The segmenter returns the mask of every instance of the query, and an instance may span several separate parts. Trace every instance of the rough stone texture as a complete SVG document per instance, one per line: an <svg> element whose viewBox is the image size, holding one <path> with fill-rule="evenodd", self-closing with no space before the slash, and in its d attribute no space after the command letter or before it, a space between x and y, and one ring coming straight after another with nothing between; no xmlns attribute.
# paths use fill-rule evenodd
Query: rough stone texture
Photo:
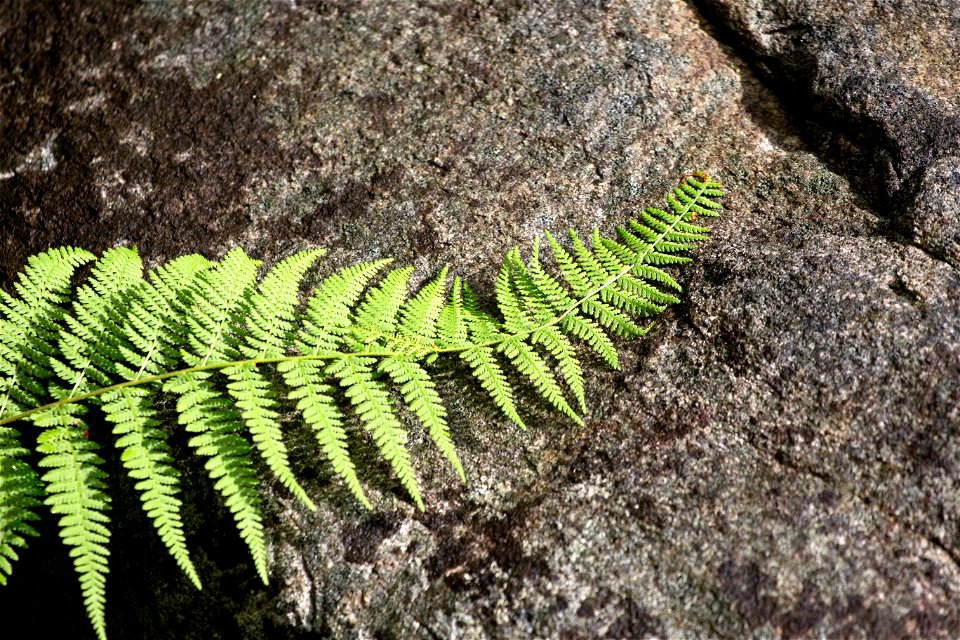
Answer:
<svg viewBox="0 0 960 640"><path fill-rule="evenodd" d="M960 7L953 1L903 0L869 2L794 0L696 0L722 36L747 57L788 103L805 107L795 113L809 125L807 139L814 148L842 167L878 211L912 236L921 248L960 267L960 212L947 204L960 198L956 178L949 179L949 166L954 166L960 143L960 71L953 61L960 52Z"/></svg>
<svg viewBox="0 0 960 640"><path fill-rule="evenodd" d="M135 242L151 265L192 249L217 257L235 244L268 261L311 245L331 248L330 266L391 254L427 273L448 262L486 297L500 255L513 244L529 245L540 230L611 228L693 168L709 170L730 189L729 210L682 279L688 293L646 339L622 345L622 371L591 370L587 380L591 409L581 430L533 406L528 434L507 426L455 372L441 382L470 484L463 489L418 431L413 442L428 509L418 514L361 440L356 453L377 509L364 513L319 463L308 436L295 430L290 437L298 472L321 506L315 515L268 485L272 586L260 588L229 521L200 474L188 474L188 529L206 589L193 592L154 539L130 491L114 490L118 534L109 583L110 637L559 638L960 638L960 303L956 97L956 11L930 3L618 2L244 2L42 4L15 1L0 8L0 186L2 280L6 284L27 255L50 244L75 243L92 249ZM30 546L0 602L5 617L27 617L41 635L87 632L77 587L50 522L42 539Z"/></svg>

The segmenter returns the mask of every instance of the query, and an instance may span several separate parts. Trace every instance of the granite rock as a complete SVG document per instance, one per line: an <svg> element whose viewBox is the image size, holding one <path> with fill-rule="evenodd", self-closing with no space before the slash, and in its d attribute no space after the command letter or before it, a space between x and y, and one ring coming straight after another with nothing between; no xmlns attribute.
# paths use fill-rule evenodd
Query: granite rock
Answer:
<svg viewBox="0 0 960 640"><path fill-rule="evenodd" d="M741 53L788 105L796 118L806 123L806 142L832 162L896 229L914 238L919 247L960 267L960 215L955 208L930 204L954 202L960 196L955 183L945 177L960 148L960 72L953 61L960 52L960 14L955 3L924 0L853 2L698 0L697 4L712 23L719 36Z"/></svg>
<svg viewBox="0 0 960 640"><path fill-rule="evenodd" d="M515 244L528 248L541 230L613 228L641 206L655 204L686 170L705 169L726 184L728 211L681 277L686 294L645 339L622 344L622 370L589 367L587 424L581 429L532 405L526 434L510 426L455 374L440 381L470 484L461 486L421 431L410 434L428 509L420 514L361 441L356 456L376 509L363 511L323 466L307 434L291 432L293 464L320 508L309 513L275 484L265 483L272 585L261 587L234 530L198 467L186 474L188 534L206 589L195 592L160 548L113 458L115 540L108 590L108 624L112 638L955 638L960 628L960 277L958 273L955 69L939 66L955 40L956 21L934 3L596 2L181 1L168 3L5 3L0 14L0 213L0 281L6 285L26 256L51 244L136 244L150 265L192 250L217 258L238 244L268 263L304 247L329 247L325 269L385 255L417 266L421 278L448 263L488 300L500 255ZM88 630L75 580L51 522L25 554L0 602L6 620L15 613L42 635Z"/></svg>

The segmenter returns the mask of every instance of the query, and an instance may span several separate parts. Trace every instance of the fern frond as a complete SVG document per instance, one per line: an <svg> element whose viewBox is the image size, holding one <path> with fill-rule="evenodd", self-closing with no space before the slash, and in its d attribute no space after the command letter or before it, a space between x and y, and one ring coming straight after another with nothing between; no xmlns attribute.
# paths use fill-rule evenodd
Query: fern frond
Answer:
<svg viewBox="0 0 960 640"><path fill-rule="evenodd" d="M245 322L244 344L239 345L239 350L248 358L280 356L292 342L300 299L301 281L306 273L326 251L318 249L297 253L281 261L266 274L258 286L258 290L250 302L250 310Z"/></svg>
<svg viewBox="0 0 960 640"><path fill-rule="evenodd" d="M164 385L164 390L180 396L177 403L178 421L190 433L197 434L187 442L199 455L208 458L205 467L211 479L216 480L214 487L222 496L237 525L240 535L250 551L256 571L265 585L268 581L265 543L258 483L252 462L252 447L240 433L241 417L231 403L218 392L210 379L211 373L203 371L195 371L172 379Z"/></svg>
<svg viewBox="0 0 960 640"><path fill-rule="evenodd" d="M69 247L63 247L32 256L14 284L18 299L0 289L0 312L4 317L0 324L0 373L3 377L0 389L0 417L6 417L30 407L38 406L46 393L46 388L40 381L51 376L49 356L57 352L55 345L65 313L63 306L69 299L72 276L78 267L96 258L86 251Z"/></svg>
<svg viewBox="0 0 960 640"><path fill-rule="evenodd" d="M325 361L296 359L278 363L278 369L290 389L289 398L296 401L305 421L313 430L322 450L334 469L361 504L369 509L373 506L365 496L347 447L347 434L343 427L343 417L332 396L334 388L325 382L328 376ZM350 266L328 277L313 291L302 319L302 327L297 335L296 348L301 354L314 356L335 351L342 343L342 338L350 326L351 310L372 277L388 264L388 259Z"/></svg>
<svg viewBox="0 0 960 640"><path fill-rule="evenodd" d="M97 445L85 437L85 425L78 419L83 407L68 404L34 415L33 422L43 429L37 440L37 451L44 455L38 466L50 469L42 477L47 493L44 503L50 507L52 513L59 516L60 535L66 545L70 547L87 614L99 639L106 640L105 606L110 532L107 526L110 520L106 513L110 500L105 491L107 487L106 475L100 468L104 461L96 454Z"/></svg>
<svg viewBox="0 0 960 640"><path fill-rule="evenodd" d="M462 286L462 307L466 324L470 338L480 345L460 351L461 357L470 367L474 376L493 401L510 420L525 430L526 426L520 417L516 407L512 388L497 360L495 349L485 343L496 344L503 334L501 325L490 315L481 310L469 286L464 282Z"/></svg>
<svg viewBox="0 0 960 640"><path fill-rule="evenodd" d="M170 554L198 590L202 584L188 552L180 511L182 504L180 499L179 474L174 467L170 448L152 403L154 392L144 388L128 387L103 395L103 408L109 420L115 424L113 433L117 438L115 445L122 450L121 459L130 477L136 481L135 487L140 493L144 510L151 519L160 538Z"/></svg>
<svg viewBox="0 0 960 640"><path fill-rule="evenodd" d="M590 318L584 317L578 314L570 313L561 320L561 326L564 331L579 338L587 343L602 360L615 370L619 369L619 361L614 344L599 324Z"/></svg>
<svg viewBox="0 0 960 640"><path fill-rule="evenodd" d="M513 252L507 254L503 262L495 284L495 290L499 311L504 316L503 332L509 334L520 334L525 333L535 326L527 316L524 302L519 295L513 282L512 273L514 268L513 259Z"/></svg>
<svg viewBox="0 0 960 640"><path fill-rule="evenodd" d="M461 279L455 276L449 298L440 313L437 320L437 335L440 345L444 347L456 347L467 343L468 337L468 331L463 302Z"/></svg>
<svg viewBox="0 0 960 640"><path fill-rule="evenodd" d="M29 452L19 444L20 434L14 428L0 427L0 585L5 585L12 570L12 563L19 558L15 547L27 547L25 536L36 536L38 532L28 523L39 519L34 510L39 505L43 490L36 472L23 459Z"/></svg>
<svg viewBox="0 0 960 640"><path fill-rule="evenodd" d="M551 326L532 332L530 341L543 345L557 362L560 373L576 399L581 410L586 412L586 402L584 388L583 373L572 344L561 332Z"/></svg>
<svg viewBox="0 0 960 640"><path fill-rule="evenodd" d="M471 340L475 343L482 343L489 340L496 340L502 338L504 334L502 325L492 316L481 309L468 283L462 282L462 306L465 320Z"/></svg>
<svg viewBox="0 0 960 640"><path fill-rule="evenodd" d="M522 303L522 312L528 323L537 328L530 332L529 337L531 345L541 344L558 362L560 372L581 408L586 411L583 383L582 371L572 346L562 332L555 328L552 321L558 308L563 310L565 300L570 300L564 291L547 286L545 290L538 283L537 279L520 258L519 251L515 249L509 257L512 268L510 279ZM538 244L534 244L531 259L533 265L538 268ZM566 413L562 405L559 410ZM540 283L548 284L541 278Z"/></svg>
<svg viewBox="0 0 960 640"><path fill-rule="evenodd" d="M432 342L437 332L437 322L445 304L445 292L448 268L444 267L438 275L426 285L400 309L399 333L414 340L427 343Z"/></svg>
<svg viewBox="0 0 960 640"><path fill-rule="evenodd" d="M38 438L37 451L44 455L38 465L50 469L42 478L46 486L47 497L44 501L59 518L61 539L70 547L88 615L99 637L105 638L105 589L110 531L107 527L109 498L105 493L107 475L99 468L103 461L96 453L98 446L89 437L88 427L81 417L86 409L83 405L65 403L32 415L32 421L44 430ZM72 315L66 315L58 339L61 360L50 357L50 367L68 386L51 383L50 393L64 402L89 389L91 385L107 386L116 372L115 363L122 357L118 347L126 298L142 284L142 264L136 250L117 248L106 251L94 267L86 284L77 290Z"/></svg>
<svg viewBox="0 0 960 640"><path fill-rule="evenodd" d="M152 271L144 281L137 251L117 248L105 252L71 296L71 280L77 268L94 257L78 249L56 249L31 258L10 293L0 291L0 583L5 583L32 527L41 499L59 519L61 535L73 558L88 615L99 638L106 637L104 610L109 538L107 479L97 452L103 433L91 436L84 418L92 405L102 409L145 510L170 554L197 588L201 584L186 545L181 513L179 477L155 401L159 391L177 395L177 421L190 435L188 444L200 457L250 551L259 577L268 580L262 509L253 457L255 447L272 474L311 510L316 507L293 475L280 421L283 400L293 401L336 473L364 507L370 507L351 457L341 398L346 397L363 428L420 510L424 508L396 399L402 401L464 482L467 477L452 442L448 417L429 365L439 358L459 355L496 407L524 430L511 380L519 373L550 406L580 425L586 406L584 375L574 337L616 369L619 360L611 336L639 336L650 330L650 319L678 300L680 286L668 268L690 259L683 254L707 238L708 229L694 222L720 213L721 186L703 173L688 174L667 196L665 208L647 208L618 229L614 240L593 231L588 245L571 229L568 250L547 232L550 264L541 263L538 242L525 263L516 247L506 252L496 280L494 311L484 310L467 283L455 276L448 295L446 267L411 296L407 290L413 268L396 268L374 282L389 259L349 266L322 280L301 311L301 284L322 250L300 252L278 263L258 282L259 263L237 248L217 263L189 255ZM16 427L23 421L39 427L36 469Z"/></svg>
<svg viewBox="0 0 960 640"><path fill-rule="evenodd" d="M190 366L201 366L211 362L229 362L239 357L239 340L235 329L243 324L253 294L259 262L248 258L241 249L233 249L212 269L201 273L188 293L189 307L185 316L187 335L187 344L181 352L182 357Z"/></svg>
<svg viewBox="0 0 960 640"><path fill-rule="evenodd" d="M590 286L602 290L606 288L611 278L611 273L604 269L602 264L586 247L575 230L571 229L568 231L571 241L571 245L574 251L574 259L576 263L580 268L583 274L587 276ZM597 234L596 229L593 234Z"/></svg>
<svg viewBox="0 0 960 640"><path fill-rule="evenodd" d="M186 345L186 333L181 320L186 313L185 307L189 304L188 294L195 285L195 278L211 267L211 263L201 256L193 254L176 259L152 271L148 276L148 281L129 302L129 311L124 321L123 332L126 341L118 346L125 362L117 363L116 368L123 379L132 381L174 369L179 362L180 352Z"/></svg>
<svg viewBox="0 0 960 640"><path fill-rule="evenodd" d="M424 504L420 495L410 455L406 448L407 433L397 418L388 393L384 386L375 379L371 367L377 361L373 358L352 357L341 359L332 363L327 372L339 379L340 383L374 441L400 481L420 510L424 511Z"/></svg>
<svg viewBox="0 0 960 640"><path fill-rule="evenodd" d="M541 288L522 260L518 249L514 249L508 257L511 267L510 280L513 287L522 304L522 312L526 319L535 326L541 326L550 322L555 316L556 311L562 307L562 302L566 295L556 296ZM535 244L534 251L535 257L537 248Z"/></svg>
<svg viewBox="0 0 960 640"><path fill-rule="evenodd" d="M574 259L547 230L545 236L563 280L571 289L574 294L578 296L584 296L590 291L591 285L589 277L582 271L580 267Z"/></svg>
<svg viewBox="0 0 960 640"><path fill-rule="evenodd" d="M453 467L462 482L466 482L466 476L451 439L446 419L446 411L429 375L421 366L411 359L403 357L385 358L380 365L380 370L386 372L399 387L404 400L420 421L427 429L436 446Z"/></svg>
<svg viewBox="0 0 960 640"><path fill-rule="evenodd" d="M384 278L379 285L370 290L363 299L356 313L355 322L362 342L371 342L385 335L391 334L395 330L397 322L397 315L407 296L407 283L413 272L413 267L403 267L389 272Z"/></svg>
<svg viewBox="0 0 960 640"><path fill-rule="evenodd" d="M249 302L250 310L243 334L244 342L238 345L239 351L249 358L279 357L292 342L301 281L305 273L324 252L319 250L298 253L278 263L263 279L256 293ZM278 418L278 403L271 383L252 362L223 369L230 381L226 388L241 410L241 416L249 431L255 445L273 473L287 489L312 511L316 511L316 506L296 479L290 466Z"/></svg>
<svg viewBox="0 0 960 640"><path fill-rule="evenodd" d="M541 396L576 423L582 425L582 420L566 401L562 391L547 364L537 352L521 338L514 338L501 344L500 351L510 359L520 372L528 376Z"/></svg>
<svg viewBox="0 0 960 640"><path fill-rule="evenodd" d="M197 434L187 442L198 454L207 458L205 468L234 518L241 536L249 548L258 576L267 584L266 554L257 478L253 468L250 443L241 435L242 416L233 403L222 395L213 382L211 372L194 370L172 378L164 384L164 390L180 396L177 403L178 420L189 433ZM250 307L254 292L258 262L249 258L239 248L231 251L213 268L199 273L188 292L189 308L185 321L187 331L185 348L181 351L182 359L192 366L203 366L211 362L230 362L240 357L238 329ZM248 411L255 400L246 405Z"/></svg>
<svg viewBox="0 0 960 640"><path fill-rule="evenodd" d="M109 386L117 373L116 363L123 359L119 348L123 335L121 329L128 299L137 288L143 285L141 259L135 250L121 247L107 250L96 264L86 284L77 290L72 315L66 315L58 340L59 358L50 358L51 367L68 386L50 389L54 395L69 397L81 393L92 385Z"/></svg>
<svg viewBox="0 0 960 640"><path fill-rule="evenodd" d="M102 408L108 421L114 424L115 445L122 450L121 459L141 496L143 507L168 551L194 585L201 589L200 578L189 556L180 512L181 506L178 472L174 467L166 432L162 428L152 401L155 391L141 387L123 387L103 395ZM120 350L129 366L118 363L117 368L121 376L128 381L137 381L146 376L174 368L185 339L178 318L187 293L198 275L210 267L210 262L198 255L189 255L177 259L151 272L147 283L139 290L130 304L130 310L122 329L129 346L121 345Z"/></svg>
<svg viewBox="0 0 960 640"><path fill-rule="evenodd" d="M529 270L533 282L546 296L552 303L554 310L562 315L559 325L563 331L584 341L613 369L620 369L615 346L600 326L591 319L583 316L578 312L576 301L568 295L565 289L555 278L545 271L539 261L538 244L535 244Z"/></svg>
<svg viewBox="0 0 960 640"><path fill-rule="evenodd" d="M65 313L63 306L69 299L71 277L79 266L96 258L92 254L75 248L63 247L32 256L13 286L20 298L13 297L0 289L0 418L16 414L25 409L39 405L46 390L40 380L52 375L48 362L59 326ZM27 547L25 536L36 536L38 532L28 523L40 519L35 510L44 492L38 473L22 459L30 452L21 445L21 433L13 427L0 426L0 585L5 585L18 556L15 547Z"/></svg>
<svg viewBox="0 0 960 640"><path fill-rule="evenodd" d="M230 380L226 388L240 410L241 419L249 431L254 444L273 473L287 489L311 511L316 511L316 506L296 479L290 466L286 447L282 437L282 430L278 421L278 404L270 382L253 364L245 364L240 366L227 368L223 370Z"/></svg>
<svg viewBox="0 0 960 640"><path fill-rule="evenodd" d="M297 409L302 413L304 420L313 430L321 449L330 462L333 469L360 503L368 509L372 509L372 505L365 495L347 447L347 435L343 425L343 416L333 397L334 388L322 382L326 377L325 363L307 360L300 360L282 363L278 368L283 374L285 382L291 387L290 400L297 400Z"/></svg>
<svg viewBox="0 0 960 640"><path fill-rule="evenodd" d="M352 327L352 310L367 284L382 268L389 264L389 260L364 263L346 268L324 279L320 286L312 292L306 310L301 319L301 330L297 333L296 347L301 353L315 355L327 352L335 352L342 346Z"/></svg>
<svg viewBox="0 0 960 640"><path fill-rule="evenodd" d="M680 302L679 298L668 293L663 292L655 286L647 283L630 275L624 274L618 282L618 287L627 293L644 298L658 304L657 306L662 310L666 305L675 304Z"/></svg>
<svg viewBox="0 0 960 640"><path fill-rule="evenodd" d="M461 356L466 363L470 365L473 373L484 390L489 394L495 405L501 409L505 415L522 429L526 430L526 426L520 417L515 406L513 391L499 364L491 347L476 347L462 352Z"/></svg>
<svg viewBox="0 0 960 640"><path fill-rule="evenodd" d="M594 317L600 325L610 330L613 334L628 338L643 337L649 330L650 326L642 329L626 315L618 311L603 301L596 298L583 301L582 307L586 313Z"/></svg>

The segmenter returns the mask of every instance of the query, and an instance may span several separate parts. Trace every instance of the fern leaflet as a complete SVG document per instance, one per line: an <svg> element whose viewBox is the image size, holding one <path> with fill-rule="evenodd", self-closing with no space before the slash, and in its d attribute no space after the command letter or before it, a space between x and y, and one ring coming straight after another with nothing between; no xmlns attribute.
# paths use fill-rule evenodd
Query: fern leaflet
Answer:
<svg viewBox="0 0 960 640"><path fill-rule="evenodd" d="M77 267L96 258L92 254L74 248L61 248L32 256L14 286L19 299L0 290L0 373L2 380L0 403L0 419L14 416L29 407L41 405L46 391L41 380L51 376L48 359L65 311L61 308L69 299L72 276ZM34 511L44 494L38 473L22 459L30 452L20 445L21 433L13 427L0 426L0 584L5 584L18 557L15 547L26 547L25 536L34 536L38 534L28 522L39 519Z"/></svg>

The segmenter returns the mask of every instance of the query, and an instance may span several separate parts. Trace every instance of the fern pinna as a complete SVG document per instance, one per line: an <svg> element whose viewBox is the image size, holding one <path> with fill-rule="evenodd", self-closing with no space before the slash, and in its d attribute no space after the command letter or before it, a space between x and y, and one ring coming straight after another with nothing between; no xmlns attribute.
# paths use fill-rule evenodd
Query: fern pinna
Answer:
<svg viewBox="0 0 960 640"><path fill-rule="evenodd" d="M429 371L434 360L458 355L505 417L524 427L513 390L514 369L550 405L580 425L585 404L583 372L574 337L615 369L619 363L611 336L640 337L651 328L633 319L653 317L678 300L679 285L663 267L691 260L681 255L708 236L695 219L719 215L721 186L703 173L688 174L667 196L667 209L649 208L618 231L616 242L594 231L587 244L571 229L568 248L546 233L552 265L543 263L539 242L525 261L517 248L506 253L495 284L497 316L481 308L467 284L444 270L408 298L410 267L387 270L389 259L349 266L325 278L302 303L301 282L323 251L303 251L283 260L258 281L258 263L236 248L217 263L196 255L183 256L144 275L135 249L111 248L99 258L77 248L54 249L30 258L11 292L0 291L0 583L5 583L43 502L59 517L61 535L74 561L89 618L99 638L106 638L104 607L110 536L108 480L98 451L107 434L89 432L86 419L93 408L112 425L112 439L157 532L178 565L199 589L201 583L188 552L182 520L178 470L155 401L160 394L176 397L177 418L227 506L264 582L268 577L255 449L271 473L310 510L316 507L291 470L280 421L283 408L294 404L337 475L364 506L371 507L348 449L349 414L364 429L419 509L424 507L407 443L408 426L397 410L402 403L421 424L462 481L466 476L451 439L445 410ZM77 268L91 266L84 284L73 290Z"/></svg>

